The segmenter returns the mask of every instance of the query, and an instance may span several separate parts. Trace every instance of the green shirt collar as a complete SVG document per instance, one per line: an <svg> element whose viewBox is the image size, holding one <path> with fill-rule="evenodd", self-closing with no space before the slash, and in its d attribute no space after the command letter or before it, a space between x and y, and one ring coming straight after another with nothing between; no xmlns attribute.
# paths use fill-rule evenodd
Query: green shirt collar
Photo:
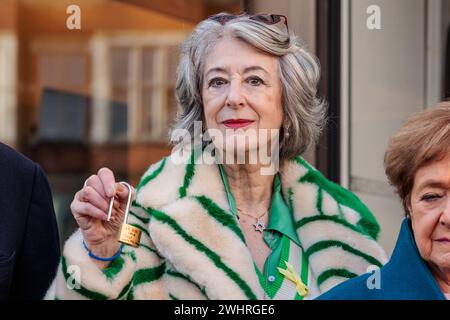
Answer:
<svg viewBox="0 0 450 320"><path fill-rule="evenodd" d="M284 200L281 191L281 183L279 175L277 174L274 179L273 191L272 196L269 220L269 224L266 230L276 231L287 236L298 245L300 246L300 242L295 231L293 219L290 209ZM222 179L227 195L232 214L237 215L237 211L234 198L230 190L222 164L218 164Z"/></svg>
<svg viewBox="0 0 450 320"><path fill-rule="evenodd" d="M266 230L274 230L279 232L287 236L298 245L300 246L300 242L296 233L294 225L293 219L290 208L286 204L282 195L281 188L281 184L279 175L277 174L274 179L273 191L271 205L270 213L269 224Z"/></svg>

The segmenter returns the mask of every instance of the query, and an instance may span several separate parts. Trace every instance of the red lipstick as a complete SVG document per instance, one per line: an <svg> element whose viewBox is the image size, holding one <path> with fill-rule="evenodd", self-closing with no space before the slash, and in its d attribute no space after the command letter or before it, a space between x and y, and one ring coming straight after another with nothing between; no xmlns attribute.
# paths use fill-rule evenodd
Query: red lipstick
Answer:
<svg viewBox="0 0 450 320"><path fill-rule="evenodd" d="M234 129L242 128L247 126L254 122L254 121L246 119L230 119L222 122L226 127Z"/></svg>

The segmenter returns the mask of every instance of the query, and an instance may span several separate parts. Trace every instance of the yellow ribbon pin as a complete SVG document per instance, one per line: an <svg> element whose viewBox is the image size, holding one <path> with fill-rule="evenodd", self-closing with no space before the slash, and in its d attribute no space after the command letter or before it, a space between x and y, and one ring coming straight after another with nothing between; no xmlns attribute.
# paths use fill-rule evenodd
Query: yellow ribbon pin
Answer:
<svg viewBox="0 0 450 320"><path fill-rule="evenodd" d="M296 286L296 289L300 296L304 297L308 294L308 290L307 286L303 283L299 275L295 272L294 268L291 264L286 261L285 260L286 267L287 265L287 270L282 269L278 267L278 271L289 280L293 282Z"/></svg>

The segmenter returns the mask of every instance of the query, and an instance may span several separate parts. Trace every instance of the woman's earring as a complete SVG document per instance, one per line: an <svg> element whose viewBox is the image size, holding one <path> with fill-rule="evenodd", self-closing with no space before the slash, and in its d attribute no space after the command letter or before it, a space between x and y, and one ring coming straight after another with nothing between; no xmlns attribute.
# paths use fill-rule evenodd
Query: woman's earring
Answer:
<svg viewBox="0 0 450 320"><path fill-rule="evenodd" d="M284 136L285 134L286 139L287 138L290 136L289 129L290 128L286 128L285 131Z"/></svg>

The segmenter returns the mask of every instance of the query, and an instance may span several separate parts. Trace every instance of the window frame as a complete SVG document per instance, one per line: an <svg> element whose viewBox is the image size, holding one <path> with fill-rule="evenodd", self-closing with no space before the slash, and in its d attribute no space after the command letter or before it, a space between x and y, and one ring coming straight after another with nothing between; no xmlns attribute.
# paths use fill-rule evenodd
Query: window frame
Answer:
<svg viewBox="0 0 450 320"><path fill-rule="evenodd" d="M169 32L152 32L148 33L136 32L125 32L109 34L97 34L92 37L91 44L93 63L92 73L93 117L93 127L91 131L91 140L96 143L115 143L112 139L108 121L110 112L108 104L112 96L112 86L110 74L111 54L113 48L126 48L130 49L128 64L129 72L127 100L128 110L128 122L127 143L143 143L162 142L165 137L169 110L167 92L171 87L166 76L169 56L168 49L174 46L179 46L188 35L187 31L171 31ZM142 76L142 58L144 50L150 48L154 49L153 73L156 77L155 82L155 93L152 97L152 113L155 113L151 126L152 130L150 134L143 134L141 126L141 119L143 114L142 95L144 86Z"/></svg>

